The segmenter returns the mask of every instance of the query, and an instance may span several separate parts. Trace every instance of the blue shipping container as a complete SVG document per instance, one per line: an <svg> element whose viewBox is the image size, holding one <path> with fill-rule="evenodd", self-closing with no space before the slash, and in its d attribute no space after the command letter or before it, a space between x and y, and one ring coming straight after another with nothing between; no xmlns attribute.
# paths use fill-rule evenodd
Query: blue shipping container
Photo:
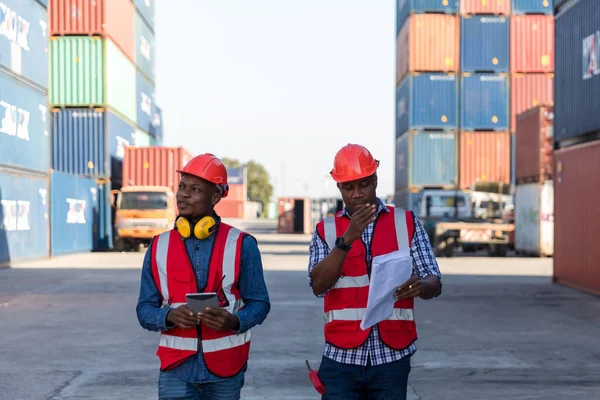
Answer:
<svg viewBox="0 0 600 400"><path fill-rule="evenodd" d="M135 20L135 32L136 44L135 53L136 63L140 70L153 82L155 81L155 42L153 33L138 13L136 13Z"/></svg>
<svg viewBox="0 0 600 400"><path fill-rule="evenodd" d="M396 191L406 190L408 188L416 188L424 186L452 186L457 183L457 143L455 131L409 131L396 139Z"/></svg>
<svg viewBox="0 0 600 400"><path fill-rule="evenodd" d="M557 15L555 23L555 61L554 134L556 142L572 139L600 130L600 5L597 0L580 0L571 7L566 8Z"/></svg>
<svg viewBox="0 0 600 400"><path fill-rule="evenodd" d="M48 69L47 53L48 33L47 10L34 0L1 0L0 5L0 65L10 70L14 73L42 87L47 89L48 77L47 79Z"/></svg>
<svg viewBox="0 0 600 400"><path fill-rule="evenodd" d="M125 146L135 146L135 128L111 111L108 111L106 117L107 131L109 143L110 164L111 176L118 179L122 179L122 162L125 152Z"/></svg>
<svg viewBox="0 0 600 400"><path fill-rule="evenodd" d="M137 71L136 83L137 93L137 119L136 124L143 130L147 132L151 131L154 120L154 116L156 112L155 105L154 107L155 92L153 84L145 78L143 74L139 71Z"/></svg>
<svg viewBox="0 0 600 400"><path fill-rule="evenodd" d="M110 211L107 205L108 197L107 183L99 187L94 179L86 178L57 172L53 172L50 179L51 231L51 255L90 251L103 243L111 245L112 228L110 228Z"/></svg>
<svg viewBox="0 0 600 400"><path fill-rule="evenodd" d="M458 80L455 74L424 73L415 75L408 75L403 81L397 91L396 128L396 137L410 129L456 129L458 122Z"/></svg>
<svg viewBox="0 0 600 400"><path fill-rule="evenodd" d="M500 74L478 73L473 74L465 73L462 79L461 112L461 128L465 130L508 130L509 120L509 80L507 74Z"/></svg>
<svg viewBox="0 0 600 400"><path fill-rule="evenodd" d="M244 169L242 168L229 168L231 167L227 168L227 176L228 184L243 184L244 182Z"/></svg>
<svg viewBox="0 0 600 400"><path fill-rule="evenodd" d="M154 4L155 0L134 0L134 3L137 9L152 31L154 31L155 15Z"/></svg>
<svg viewBox="0 0 600 400"><path fill-rule="evenodd" d="M398 34L404 22L407 18L409 14L414 13L435 12L453 14L458 12L459 8L459 0L448 0L444 1L440 0L397 0L397 25L396 34Z"/></svg>
<svg viewBox="0 0 600 400"><path fill-rule="evenodd" d="M94 111L90 109L55 109L52 113L51 146L51 168L56 171L77 175L90 176L108 176L108 162L106 148L106 138L104 126L104 112Z"/></svg>
<svg viewBox="0 0 600 400"><path fill-rule="evenodd" d="M419 194L412 192L408 190L403 190L395 193L394 200L394 207L406 210L411 210L417 213Z"/></svg>
<svg viewBox="0 0 600 400"><path fill-rule="evenodd" d="M44 257L48 255L48 235L49 231L47 177L39 177L21 174L14 174L0 171L0 264L21 259Z"/></svg>
<svg viewBox="0 0 600 400"><path fill-rule="evenodd" d="M510 35L510 29L509 18L504 16L476 15L476 16L461 17L461 49L460 53L461 63L461 69L466 72L484 71L501 72L509 72Z"/></svg>
<svg viewBox="0 0 600 400"><path fill-rule="evenodd" d="M48 0L37 0L42 6L43 4L43 7L47 8L48 6Z"/></svg>
<svg viewBox="0 0 600 400"><path fill-rule="evenodd" d="M162 112L162 111L159 107L155 105L153 117L151 127L149 132L158 142L162 142L163 138Z"/></svg>
<svg viewBox="0 0 600 400"><path fill-rule="evenodd" d="M553 5L550 0L512 0L512 14L553 14ZM556 0L553 1L556 2Z"/></svg>
<svg viewBox="0 0 600 400"><path fill-rule="evenodd" d="M27 169L46 172L49 166L48 111L46 97L39 92L32 89L19 80L0 73L0 164Z"/></svg>

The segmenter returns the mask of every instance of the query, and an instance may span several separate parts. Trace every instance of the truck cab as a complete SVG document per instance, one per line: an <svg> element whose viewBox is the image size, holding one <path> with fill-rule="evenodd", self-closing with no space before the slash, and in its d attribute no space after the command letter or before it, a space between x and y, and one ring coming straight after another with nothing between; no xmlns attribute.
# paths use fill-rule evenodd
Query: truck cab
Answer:
<svg viewBox="0 0 600 400"><path fill-rule="evenodd" d="M125 186L120 190L112 190L111 205L116 208L115 223L115 247L119 250L138 250L141 245L149 245L153 237L172 228L176 217L176 206L175 195L169 187L163 186Z"/></svg>

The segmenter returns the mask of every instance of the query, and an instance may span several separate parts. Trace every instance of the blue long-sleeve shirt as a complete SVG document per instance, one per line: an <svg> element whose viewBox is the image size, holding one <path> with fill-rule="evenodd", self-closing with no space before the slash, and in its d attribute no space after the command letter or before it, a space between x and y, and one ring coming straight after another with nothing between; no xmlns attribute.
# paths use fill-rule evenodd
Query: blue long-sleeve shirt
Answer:
<svg viewBox="0 0 600 400"><path fill-rule="evenodd" d="M239 281L240 292L245 304L244 308L235 313L239 319L240 324L238 333L242 333L263 322L270 310L270 302L264 277L260 252L256 240L250 236L246 236L243 240L241 257L242 263ZM169 309L162 308L162 296L154 281L151 268L152 245L148 247L142 269L140 293L136 310L139 323L144 328L151 331L168 331L166 317ZM208 277L209 263L215 235L211 235L208 239L202 240L192 237L185 240L185 246L196 275L198 288L205 287ZM169 371L186 381L197 384L224 380L209 372L204 362L202 354L200 353Z"/></svg>

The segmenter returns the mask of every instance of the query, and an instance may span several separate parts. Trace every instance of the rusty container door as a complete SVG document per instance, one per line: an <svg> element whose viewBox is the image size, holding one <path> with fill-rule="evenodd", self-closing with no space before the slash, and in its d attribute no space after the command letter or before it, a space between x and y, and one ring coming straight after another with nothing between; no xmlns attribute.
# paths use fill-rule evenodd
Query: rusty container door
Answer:
<svg viewBox="0 0 600 400"><path fill-rule="evenodd" d="M554 72L554 16L548 15L515 15L511 17L511 50L510 54L511 66L511 72L516 73L547 73Z"/></svg>
<svg viewBox="0 0 600 400"><path fill-rule="evenodd" d="M554 100L554 74L545 74L513 74L511 80L510 96L511 98L511 123L510 128L511 132L516 132L516 123L517 115L537 106L553 106Z"/></svg>
<svg viewBox="0 0 600 400"><path fill-rule="evenodd" d="M461 131L460 136L459 165L460 185L461 189L469 189L476 181L495 181L510 184L510 136L508 132L504 131Z"/></svg>
<svg viewBox="0 0 600 400"><path fill-rule="evenodd" d="M600 247L597 243L600 233L600 224L598 220L598 198L600 198L600 140L557 150L555 154L555 172L556 178L554 182L555 193L554 232L554 269L553 280L579 289L600 295Z"/></svg>
<svg viewBox="0 0 600 400"><path fill-rule="evenodd" d="M516 143L515 148L516 166L515 176L517 183L526 182L539 182L543 180L552 179L553 130L553 115L551 107L536 107L517 116L517 130L515 134L515 139Z"/></svg>

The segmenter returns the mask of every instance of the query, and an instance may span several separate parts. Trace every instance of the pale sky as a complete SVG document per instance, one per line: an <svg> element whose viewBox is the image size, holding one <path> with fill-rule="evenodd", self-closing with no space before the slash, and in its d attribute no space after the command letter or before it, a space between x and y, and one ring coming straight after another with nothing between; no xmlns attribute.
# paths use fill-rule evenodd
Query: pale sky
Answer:
<svg viewBox="0 0 600 400"><path fill-rule="evenodd" d="M348 142L364 144L380 162L378 195L382 197L394 192L395 56L395 0L158 0L156 4L156 100L163 110L165 145L183 146L193 153L211 152L220 157L238 158L242 161L253 159L263 164L270 174L275 196L316 197L339 194L329 175L336 151Z"/></svg>

